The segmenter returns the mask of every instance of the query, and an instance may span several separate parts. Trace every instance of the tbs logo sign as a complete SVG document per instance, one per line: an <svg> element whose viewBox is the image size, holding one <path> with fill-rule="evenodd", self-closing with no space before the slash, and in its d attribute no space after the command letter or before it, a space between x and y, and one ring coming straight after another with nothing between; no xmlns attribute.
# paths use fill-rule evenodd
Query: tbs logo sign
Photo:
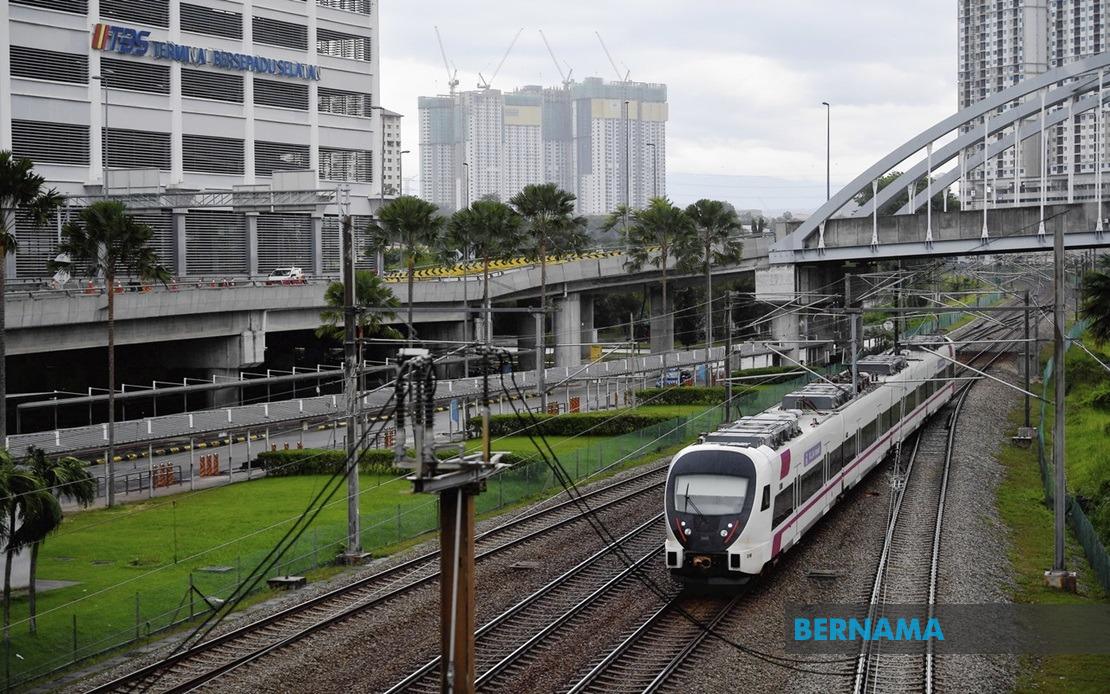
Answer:
<svg viewBox="0 0 1110 694"><path fill-rule="evenodd" d="M148 39L150 32L100 23L95 25L92 34L92 48L102 50L138 56L146 55L149 47Z"/></svg>

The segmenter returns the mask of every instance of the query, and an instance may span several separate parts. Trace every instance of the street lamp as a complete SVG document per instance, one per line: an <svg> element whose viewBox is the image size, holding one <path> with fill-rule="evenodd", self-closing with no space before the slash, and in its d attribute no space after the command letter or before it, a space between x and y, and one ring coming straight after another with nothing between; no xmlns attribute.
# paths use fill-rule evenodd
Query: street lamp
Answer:
<svg viewBox="0 0 1110 694"><path fill-rule="evenodd" d="M827 202L831 197L831 107L828 101L822 101L822 105L826 107L827 122L826 135L826 184Z"/></svg>
<svg viewBox="0 0 1110 694"><path fill-rule="evenodd" d="M646 146L652 148L652 161L653 169L652 167L653 181L653 193L652 197L654 198L658 197L657 182L658 184L657 171L657 156L656 143L646 143Z"/></svg>
<svg viewBox="0 0 1110 694"><path fill-rule="evenodd" d="M461 249L463 256L462 261L462 279L464 298L464 307L469 308L468 293L468 280L466 272L466 263L469 258L469 249L465 247ZM470 167L469 162L461 162L464 169L464 196L465 204L463 209L469 208L470 204L469 179L469 173ZM463 325L463 341L468 344L470 331L469 327L470 319L469 311L465 311ZM464 378L469 377L469 350L464 350Z"/></svg>
<svg viewBox="0 0 1110 694"><path fill-rule="evenodd" d="M403 186L404 182L403 177L403 155L411 153L411 150L403 150L399 152L398 159L398 173L399 185L398 189L399 195L403 195Z"/></svg>

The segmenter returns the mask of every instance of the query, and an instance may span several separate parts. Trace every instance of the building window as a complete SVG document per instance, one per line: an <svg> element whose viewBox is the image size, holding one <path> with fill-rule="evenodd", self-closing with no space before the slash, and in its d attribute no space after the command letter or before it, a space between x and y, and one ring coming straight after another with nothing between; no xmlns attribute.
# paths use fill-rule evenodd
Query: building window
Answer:
<svg viewBox="0 0 1110 694"><path fill-rule="evenodd" d="M87 0L12 0L13 4L16 4L79 14L87 14Z"/></svg>
<svg viewBox="0 0 1110 694"><path fill-rule="evenodd" d="M88 56L13 45L10 48L10 63L12 76L37 79L84 84L88 83Z"/></svg>
<svg viewBox="0 0 1110 694"><path fill-rule="evenodd" d="M236 39L242 38L242 14L234 12L181 2L180 6L181 30L190 32L224 37Z"/></svg>
<svg viewBox="0 0 1110 694"><path fill-rule="evenodd" d="M255 141L255 175L260 176L270 176L275 171L285 171L304 170L309 168L309 158L310 154L308 145L288 143L261 141Z"/></svg>
<svg viewBox="0 0 1110 694"><path fill-rule="evenodd" d="M183 162L185 171L243 175L245 166L245 162L243 141L235 138L185 134L182 141L183 147Z"/></svg>
<svg viewBox="0 0 1110 694"><path fill-rule="evenodd" d="M138 2L131 0L100 0L100 14L104 17L135 22L144 26L152 26L168 28L169 0L145 0Z"/></svg>
<svg viewBox="0 0 1110 694"><path fill-rule="evenodd" d="M282 82L255 78L254 83L254 104L302 110L308 110L308 88L307 84L291 82Z"/></svg>
<svg viewBox="0 0 1110 694"><path fill-rule="evenodd" d="M365 117L370 117L372 101L371 94L323 87L318 88L318 111L342 115Z"/></svg>
<svg viewBox="0 0 1110 694"><path fill-rule="evenodd" d="M370 62L372 56L371 49L371 39L367 36L360 36L324 29L317 29L317 50L319 54Z"/></svg>
<svg viewBox="0 0 1110 694"><path fill-rule="evenodd" d="M372 0L316 0L319 6L325 7L363 14L372 14Z"/></svg>
<svg viewBox="0 0 1110 694"><path fill-rule="evenodd" d="M82 165L88 165L90 152L88 126L12 119L12 151L15 156L28 158L37 163L48 163Z"/></svg>
<svg viewBox="0 0 1110 694"><path fill-rule="evenodd" d="M351 150L336 148L320 147L319 154L319 175L322 180L365 182L372 182L372 153L367 150Z"/></svg>
<svg viewBox="0 0 1110 694"><path fill-rule="evenodd" d="M135 61L106 58L101 58L102 73L105 86L110 88L164 94L169 94L170 70L168 65L152 64Z"/></svg>
<svg viewBox="0 0 1110 694"><path fill-rule="evenodd" d="M116 128L109 128L103 140L105 159L109 167L124 169L151 168L162 170L169 170L171 166L170 143L170 134L166 133Z"/></svg>
<svg viewBox="0 0 1110 694"><path fill-rule="evenodd" d="M187 97L211 99L235 103L242 103L244 99L244 76L203 70L197 70L182 67L181 72L181 87L182 95Z"/></svg>
<svg viewBox="0 0 1110 694"><path fill-rule="evenodd" d="M253 42L301 50L307 50L307 30L305 26L259 16L254 16L252 20Z"/></svg>

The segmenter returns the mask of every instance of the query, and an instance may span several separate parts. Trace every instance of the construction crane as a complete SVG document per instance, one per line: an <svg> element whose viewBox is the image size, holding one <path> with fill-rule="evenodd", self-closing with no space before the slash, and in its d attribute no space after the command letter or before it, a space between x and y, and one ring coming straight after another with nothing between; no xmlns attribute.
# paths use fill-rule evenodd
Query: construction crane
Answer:
<svg viewBox="0 0 1110 694"><path fill-rule="evenodd" d="M457 77L457 68L452 71L452 66L448 61L438 26L434 26L437 40L443 61L448 77L449 95L454 96L456 88L460 83Z"/></svg>
<svg viewBox="0 0 1110 694"><path fill-rule="evenodd" d="M625 64L626 71L622 79L620 71L599 32L595 31L595 33L617 77L617 81L622 82L627 82L630 78L630 71Z"/></svg>
<svg viewBox="0 0 1110 694"><path fill-rule="evenodd" d="M478 74L479 77L478 88L484 90L488 90L500 71L524 29L522 26L513 39L497 67L488 82L480 72Z"/></svg>
<svg viewBox="0 0 1110 694"><path fill-rule="evenodd" d="M564 73L542 29L538 30L548 51L555 65L556 69L560 75L564 89L568 89L573 82L572 76L573 74L573 69L568 65L568 72Z"/></svg>

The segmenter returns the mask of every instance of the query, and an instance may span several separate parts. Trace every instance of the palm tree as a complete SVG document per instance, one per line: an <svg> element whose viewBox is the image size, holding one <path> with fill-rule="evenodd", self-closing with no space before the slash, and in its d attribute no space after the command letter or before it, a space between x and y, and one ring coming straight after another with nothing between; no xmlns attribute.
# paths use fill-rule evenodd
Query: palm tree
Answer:
<svg viewBox="0 0 1110 694"><path fill-rule="evenodd" d="M739 233L742 228L734 208L721 201L702 199L686 207L686 214L693 223L697 237L689 240L693 242L679 247L679 265L685 270L699 264L703 270L706 282L705 330L707 347L711 347L713 336L712 326L713 300L711 266L715 264L735 263L741 259L742 244L731 238L733 234Z"/></svg>
<svg viewBox="0 0 1110 694"><path fill-rule="evenodd" d="M33 173L33 162L25 158L15 158L10 151L0 150L0 297L4 296L6 281L6 258L8 253L17 250L14 215L17 211L26 213L34 225L46 224L52 211L60 205L63 199L54 189L44 190L45 178ZM7 419L6 410L6 364L5 311L4 302L0 300L0 441L5 440Z"/></svg>
<svg viewBox="0 0 1110 694"><path fill-rule="evenodd" d="M0 524L6 544L5 549L6 559L3 590L3 635L5 640L9 637L11 597L11 574L16 552L42 539L50 530L60 524L62 512L58 500L46 487L43 481L28 467L14 464L8 451L0 451Z"/></svg>
<svg viewBox="0 0 1110 694"><path fill-rule="evenodd" d="M45 488L57 498L66 498L86 507L94 502L97 491L97 480L88 470L86 463L73 457L67 456L55 459L48 459L42 449L32 447L29 451L28 461L30 469L42 482ZM43 536L34 539L31 548L29 571L28 601L29 613L29 631L33 634L37 632L36 617L36 585L37 561L40 548L48 534L60 527L61 517L59 512L56 524L50 525L44 522L36 523ZM53 520L48 516L44 521Z"/></svg>
<svg viewBox="0 0 1110 694"><path fill-rule="evenodd" d="M1090 321L1089 329L1092 336L1099 344L1110 342L1110 255L1102 255L1098 262L1098 269L1088 272L1084 278L1082 288L1083 294L1082 315Z"/></svg>
<svg viewBox="0 0 1110 694"><path fill-rule="evenodd" d="M487 343L492 341L492 312L487 311L491 305L489 290L489 268L491 261L507 259L519 253L524 241L522 232L523 220L510 206L495 200L478 200L471 207L456 212L449 221L446 234L441 240L441 250L444 255L462 247L469 247L482 262L483 284L483 295L482 304L487 310L484 325L484 338Z"/></svg>
<svg viewBox="0 0 1110 694"><path fill-rule="evenodd" d="M399 302L383 280L370 270L357 270L355 283L356 289L356 303L360 306L387 307L400 307ZM314 331L318 338L343 339L343 329L340 324L344 317L343 282L330 283L325 292L324 298L328 308L321 312L320 317L324 323ZM401 333L384 323L388 319L396 319L396 313L359 312L358 327L362 337L379 337L393 339L401 338Z"/></svg>
<svg viewBox="0 0 1110 694"><path fill-rule="evenodd" d="M632 208L620 202L611 213L606 218L602 226L603 231L608 232L617 229L621 238L625 238L629 221L633 212Z"/></svg>
<svg viewBox="0 0 1110 694"><path fill-rule="evenodd" d="M371 238L371 250L377 251L391 245L401 245L407 270L408 302L408 339L411 347L414 338L413 301L415 262L416 255L421 246L434 246L446 220L439 215L437 206L416 197L407 195L396 198L379 209L378 220L369 222L367 231Z"/></svg>
<svg viewBox="0 0 1110 694"><path fill-rule="evenodd" d="M77 219L64 225L59 252L68 256L75 265L83 265L90 276L104 276L107 295L108 401L108 446L106 463L108 467L108 506L114 505L114 442L116 369L115 358L115 280L121 275L136 275L143 279L155 279L166 283L170 277L168 271L160 265L158 256L149 245L153 232L150 227L135 220L121 201L103 200L93 203L79 213Z"/></svg>
<svg viewBox="0 0 1110 694"><path fill-rule="evenodd" d="M527 247L523 250L528 256L540 263L541 277L541 309L546 317L547 304L546 289L546 266L549 255L557 256L581 251L587 247L588 238L585 232L586 218L574 215L575 196L552 183L528 185L508 202L527 223L530 234L527 238Z"/></svg>
<svg viewBox="0 0 1110 694"><path fill-rule="evenodd" d="M666 316L668 312L668 264L675 259L677 250L690 244L695 232L693 223L687 214L664 197L652 198L647 207L633 212L632 223L627 230L626 237L629 245L627 267L637 271L649 264L661 270L662 307L656 314ZM665 348L666 352L673 348L673 331Z"/></svg>

